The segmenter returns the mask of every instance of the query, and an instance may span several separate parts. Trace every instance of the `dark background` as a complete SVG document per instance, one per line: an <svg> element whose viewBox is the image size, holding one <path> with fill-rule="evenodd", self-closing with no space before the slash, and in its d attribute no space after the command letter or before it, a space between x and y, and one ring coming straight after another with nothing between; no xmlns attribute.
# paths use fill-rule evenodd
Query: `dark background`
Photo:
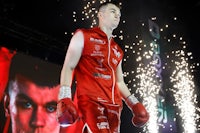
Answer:
<svg viewBox="0 0 200 133"><path fill-rule="evenodd" d="M73 32L78 28L89 28L91 24L91 19L87 19L81 20L86 17L82 13L84 7L88 1L84 0L32 0L0 0L0 46L5 46L11 49L41 58L41 59L62 65L69 42ZM190 63L198 64L200 61L199 55L200 22L200 0L181 1L177 0L119 0L122 4L122 13L121 22L114 34L121 35L120 30L123 30L124 40L116 39L124 50L124 44L132 44L135 40L135 36L142 33L141 23L146 22L149 18L156 17L157 19L156 23L161 27L167 23L170 27L166 34L169 36L175 32L184 38L187 42L187 51L191 51L193 54L193 58ZM122 132L127 133L132 130L136 131L139 130L130 124L131 118L130 119L131 112L125 107L122 120ZM195 67L194 73L195 80L197 87L197 92L199 95L199 67ZM177 20L175 23L172 19L177 16ZM98 2L92 5L94 6L98 6ZM165 49L164 44L161 48ZM77 22L73 22L75 18Z"/></svg>
<svg viewBox="0 0 200 133"><path fill-rule="evenodd" d="M87 2L86 0L75 0L71 1L65 0L0 0L0 45L5 45L13 49L16 49L20 51L25 51L40 57L45 58L49 60L57 63L62 64L65 53L72 33L78 28L88 28L91 24L91 20L81 20L85 17L82 13L83 9ZM148 18L156 16L159 22L162 23L170 24L173 17L178 17L177 25L181 27L179 32L185 35L189 45L189 49L195 54L196 58L198 58L199 39L200 21L200 1L198 0L187 1L171 0L135 0L127 1L119 0L122 4L122 20L126 20L126 23L122 25L122 21L118 29L123 29L125 31L124 34L130 34L134 35L139 28L138 23ZM97 4L92 6L98 6L98 1ZM74 18L78 19L74 22ZM122 43L126 43L125 39Z"/></svg>

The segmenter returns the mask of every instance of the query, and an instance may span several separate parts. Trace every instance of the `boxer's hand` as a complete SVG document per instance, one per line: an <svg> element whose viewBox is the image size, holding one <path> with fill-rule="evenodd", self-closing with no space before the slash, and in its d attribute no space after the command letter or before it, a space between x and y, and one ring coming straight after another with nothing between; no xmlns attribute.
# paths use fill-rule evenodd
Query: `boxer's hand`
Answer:
<svg viewBox="0 0 200 133"><path fill-rule="evenodd" d="M60 125L64 127L69 126L75 122L78 118L78 113L76 108L74 104L71 99L71 89L70 87L62 86L60 89L59 95L59 99L57 105L57 119L60 124Z"/></svg>
<svg viewBox="0 0 200 133"><path fill-rule="evenodd" d="M132 95L128 97L125 102L131 110L133 114L132 122L134 126L138 127L142 127L147 123L149 119L149 115L147 111L143 105L144 104L140 103L134 95Z"/></svg>
<svg viewBox="0 0 200 133"><path fill-rule="evenodd" d="M60 100L59 99L57 106L57 116L58 122L59 122L61 126L68 126L72 124L77 120L78 116L77 110L75 106L71 100L70 98L65 98Z"/></svg>
<svg viewBox="0 0 200 133"><path fill-rule="evenodd" d="M142 127L146 124L149 119L149 115L146 110L144 106L140 103L138 103L136 104L131 107L133 114L132 122L134 126L138 127Z"/></svg>

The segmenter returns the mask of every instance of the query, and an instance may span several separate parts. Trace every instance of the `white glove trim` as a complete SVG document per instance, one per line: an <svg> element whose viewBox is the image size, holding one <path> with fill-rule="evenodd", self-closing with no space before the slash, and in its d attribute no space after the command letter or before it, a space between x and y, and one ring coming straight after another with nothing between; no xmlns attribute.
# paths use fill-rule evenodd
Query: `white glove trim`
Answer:
<svg viewBox="0 0 200 133"><path fill-rule="evenodd" d="M72 98L71 89L69 86L61 86L60 89L58 98L59 100L65 98L70 98L71 99Z"/></svg>
<svg viewBox="0 0 200 133"><path fill-rule="evenodd" d="M137 104L139 101L138 100L134 95L133 93L132 95L128 96L125 101L126 104L130 107L133 105Z"/></svg>

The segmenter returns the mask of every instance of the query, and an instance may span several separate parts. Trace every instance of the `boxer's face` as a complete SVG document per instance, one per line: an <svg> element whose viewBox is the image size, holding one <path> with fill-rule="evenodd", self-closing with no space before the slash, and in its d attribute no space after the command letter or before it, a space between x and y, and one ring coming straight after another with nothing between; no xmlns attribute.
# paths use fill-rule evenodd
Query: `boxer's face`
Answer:
<svg viewBox="0 0 200 133"><path fill-rule="evenodd" d="M116 5L112 4L107 4L107 5L101 8L98 14L99 19L100 23L104 25L104 26L112 29L112 30L116 28L117 28L118 25L120 21L121 14L120 10Z"/></svg>
<svg viewBox="0 0 200 133"><path fill-rule="evenodd" d="M12 91L8 94L10 94L10 101L8 97L7 99L7 112L10 115L12 123L12 129L13 133L36 133L34 132L41 133L58 133L60 128L56 118L56 109L57 99L59 88L58 86L52 88L46 87L42 87L38 86L34 83L22 77L18 77L18 80L14 82Z"/></svg>

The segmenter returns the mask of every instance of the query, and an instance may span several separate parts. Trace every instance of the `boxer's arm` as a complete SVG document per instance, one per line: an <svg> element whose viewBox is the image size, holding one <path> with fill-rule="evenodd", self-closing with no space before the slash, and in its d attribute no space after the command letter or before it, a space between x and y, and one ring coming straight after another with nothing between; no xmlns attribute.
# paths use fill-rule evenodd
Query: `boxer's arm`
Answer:
<svg viewBox="0 0 200 133"><path fill-rule="evenodd" d="M57 111L57 119L61 126L69 126L74 123L77 119L78 117L78 113L76 108L73 102L72 103L71 88L71 83L73 79L73 71L76 66L77 65L82 53L83 45L83 35L81 31L79 31L75 33L75 34L72 38L69 45L66 55L65 59L61 73L60 80L60 88L58 96Z"/></svg>
<svg viewBox="0 0 200 133"><path fill-rule="evenodd" d="M73 76L71 75L73 75L73 71L76 66L78 63L81 56L84 44L84 39L82 31L79 31L75 33L70 42L65 58L61 73L60 80L60 85L63 86L71 86Z"/></svg>
<svg viewBox="0 0 200 133"><path fill-rule="evenodd" d="M122 70L122 65L121 67L122 63L122 60L118 65L116 73L116 81L120 92L123 100L124 100L129 96L131 95L130 91L128 89L127 85L125 84Z"/></svg>
<svg viewBox="0 0 200 133"><path fill-rule="evenodd" d="M133 93L131 96L130 90L129 92L128 88L125 83L123 77L122 69L121 64L122 64L121 61L119 65L118 65L116 74L117 80L117 84L120 92L122 96L122 98L125 102L126 104L132 112L133 114L132 123L137 127L141 127L145 125L149 119L149 115L142 103L140 103L136 97L135 97Z"/></svg>

